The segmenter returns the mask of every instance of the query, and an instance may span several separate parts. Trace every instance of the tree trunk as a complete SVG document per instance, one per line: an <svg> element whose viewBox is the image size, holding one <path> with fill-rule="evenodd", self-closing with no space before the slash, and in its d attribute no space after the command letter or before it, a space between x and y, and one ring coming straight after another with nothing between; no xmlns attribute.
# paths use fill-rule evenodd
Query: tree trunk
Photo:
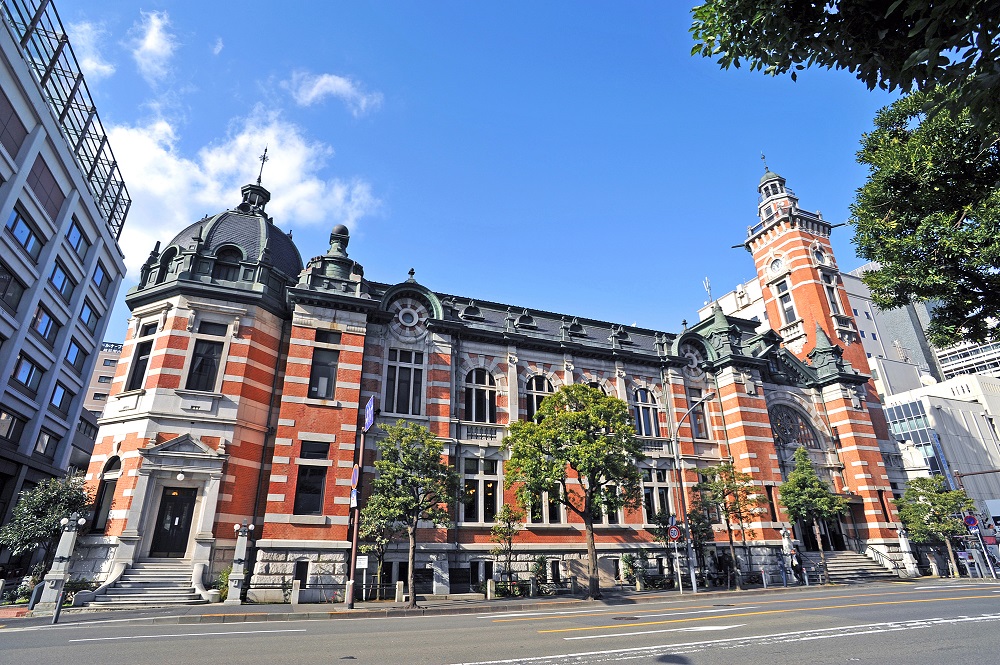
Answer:
<svg viewBox="0 0 1000 665"><path fill-rule="evenodd" d="M729 517L727 512L723 511L724 519L728 537L729 547L729 552L732 566L738 570L735 553L735 546ZM742 590L740 575L738 573L735 578L736 580L736 590ZM726 582L728 590L730 587L730 581L732 569L726 571L727 578Z"/></svg>
<svg viewBox="0 0 1000 665"><path fill-rule="evenodd" d="M415 573L416 530L415 525L408 528L409 549L408 554L408 578L409 600L407 606L409 608L416 608Z"/></svg>
<svg viewBox="0 0 1000 665"><path fill-rule="evenodd" d="M601 598L598 562L594 537L593 520L589 513L584 517L589 563L588 598L597 600Z"/></svg>
<svg viewBox="0 0 1000 665"><path fill-rule="evenodd" d="M960 572L957 566L957 563L954 556L954 552L951 544L949 536L945 535L943 539L945 543L947 550L952 569L956 578L960 577Z"/></svg>
<svg viewBox="0 0 1000 665"><path fill-rule="evenodd" d="M377 556L377 563L378 567L376 573L376 600L382 600L382 578L384 559L384 554Z"/></svg>
<svg viewBox="0 0 1000 665"><path fill-rule="evenodd" d="M814 534L815 538L816 538L820 553L822 570L823 570L824 583L829 583L829 577L826 557L818 521L814 516L812 522Z"/></svg>

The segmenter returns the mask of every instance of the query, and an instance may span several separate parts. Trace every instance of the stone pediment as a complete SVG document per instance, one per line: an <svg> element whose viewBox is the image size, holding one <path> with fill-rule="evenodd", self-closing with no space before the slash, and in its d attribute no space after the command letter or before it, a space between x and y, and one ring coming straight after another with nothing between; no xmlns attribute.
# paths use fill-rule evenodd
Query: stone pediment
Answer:
<svg viewBox="0 0 1000 665"><path fill-rule="evenodd" d="M218 458L226 456L224 451L216 451L188 433L165 442L139 451L145 457L165 455L166 456L179 456L201 458Z"/></svg>

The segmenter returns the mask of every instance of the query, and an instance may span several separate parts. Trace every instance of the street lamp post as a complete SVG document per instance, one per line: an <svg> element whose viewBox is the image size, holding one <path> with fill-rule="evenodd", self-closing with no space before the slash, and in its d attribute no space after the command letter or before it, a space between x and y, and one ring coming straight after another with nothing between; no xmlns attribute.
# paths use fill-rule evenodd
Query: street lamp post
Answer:
<svg viewBox="0 0 1000 665"><path fill-rule="evenodd" d="M684 529L690 579L693 593L697 593L697 585L693 544L690 531L690 523L683 483L681 464L679 433L682 425L695 409L716 396L714 391L705 395L693 403L677 422L673 444L674 463L677 480L677 485L683 517L686 523Z"/></svg>

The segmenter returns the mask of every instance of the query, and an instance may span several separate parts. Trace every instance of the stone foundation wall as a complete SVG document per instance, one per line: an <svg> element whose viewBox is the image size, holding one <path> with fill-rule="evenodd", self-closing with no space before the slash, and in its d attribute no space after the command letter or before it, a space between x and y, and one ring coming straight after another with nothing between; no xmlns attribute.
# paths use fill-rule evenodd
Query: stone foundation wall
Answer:
<svg viewBox="0 0 1000 665"><path fill-rule="evenodd" d="M86 536L78 538L70 566L70 580L83 579L98 582L102 582L106 580L111 570L111 562L118 544L114 539L102 536Z"/></svg>

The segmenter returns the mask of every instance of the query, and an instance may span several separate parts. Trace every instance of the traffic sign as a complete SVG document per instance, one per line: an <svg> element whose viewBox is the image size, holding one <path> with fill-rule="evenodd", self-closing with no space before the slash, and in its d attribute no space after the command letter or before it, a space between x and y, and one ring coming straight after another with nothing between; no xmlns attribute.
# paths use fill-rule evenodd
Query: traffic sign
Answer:
<svg viewBox="0 0 1000 665"><path fill-rule="evenodd" d="M358 555L356 558L356 569L364 569L368 568L369 564L369 557L366 555Z"/></svg>
<svg viewBox="0 0 1000 665"><path fill-rule="evenodd" d="M973 515L967 515L964 519L964 523L969 527L976 527L978 524L978 519Z"/></svg>
<svg viewBox="0 0 1000 665"><path fill-rule="evenodd" d="M672 541L678 541L681 537L681 529L677 526L672 525L668 527L667 532L668 538Z"/></svg>
<svg viewBox="0 0 1000 665"><path fill-rule="evenodd" d="M350 508L357 508L358 504L357 489L352 489L350 495Z"/></svg>
<svg viewBox="0 0 1000 665"><path fill-rule="evenodd" d="M978 526L972 526L974 527L969 527L969 532L973 534L977 534L981 532Z"/></svg>
<svg viewBox="0 0 1000 665"><path fill-rule="evenodd" d="M354 464L351 477L351 488L353 489L357 488L360 473L359 464Z"/></svg>
<svg viewBox="0 0 1000 665"><path fill-rule="evenodd" d="M365 422L363 430L365 433L371 428L374 422L375 409L374 406L374 396L371 396L365 407Z"/></svg>

